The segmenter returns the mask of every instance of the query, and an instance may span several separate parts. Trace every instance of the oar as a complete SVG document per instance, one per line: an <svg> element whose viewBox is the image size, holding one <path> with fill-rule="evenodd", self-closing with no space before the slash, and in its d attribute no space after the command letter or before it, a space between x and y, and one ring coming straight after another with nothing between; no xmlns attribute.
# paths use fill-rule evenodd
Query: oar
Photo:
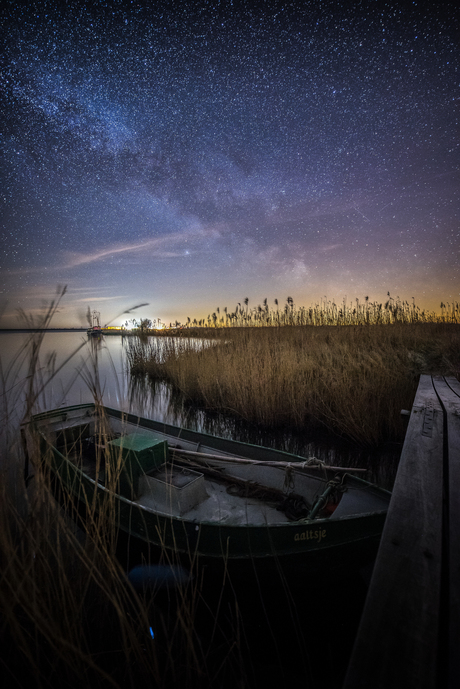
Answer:
<svg viewBox="0 0 460 689"><path fill-rule="evenodd" d="M256 460L231 456L224 456L186 450L175 448L170 448L176 453L196 457L198 461L203 461L207 459L226 461L232 463L259 465L281 467L285 468L289 467L293 469L326 469L334 471L338 471L349 472L353 471L358 472L366 472L366 468L346 467L330 466L315 458L298 462Z"/></svg>

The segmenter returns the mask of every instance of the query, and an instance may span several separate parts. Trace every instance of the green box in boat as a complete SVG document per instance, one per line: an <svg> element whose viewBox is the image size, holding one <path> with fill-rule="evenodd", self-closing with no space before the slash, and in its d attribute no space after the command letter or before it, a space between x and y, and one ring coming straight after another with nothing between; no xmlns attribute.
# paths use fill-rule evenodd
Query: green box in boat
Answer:
<svg viewBox="0 0 460 689"><path fill-rule="evenodd" d="M138 485L140 476L158 468L168 460L168 445L166 441L157 439L151 435L134 433L112 440L108 444L113 451L112 455L114 462L119 461L121 452L120 494L133 500L138 494Z"/></svg>

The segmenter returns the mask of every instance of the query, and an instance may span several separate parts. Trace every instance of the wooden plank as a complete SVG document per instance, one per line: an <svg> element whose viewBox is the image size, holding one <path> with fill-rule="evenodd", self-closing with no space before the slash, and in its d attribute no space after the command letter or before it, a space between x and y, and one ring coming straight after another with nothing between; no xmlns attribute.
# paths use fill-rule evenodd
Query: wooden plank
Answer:
<svg viewBox="0 0 460 689"><path fill-rule="evenodd" d="M343 689L404 689L435 689L437 685L437 654L441 576L441 554L443 454L443 412L435 393L430 376L421 376L406 435L385 526L358 633Z"/></svg>
<svg viewBox="0 0 460 689"><path fill-rule="evenodd" d="M448 485L447 491L448 501L448 555L447 560L449 569L448 576L448 645L449 649L448 658L448 687L452 689L460 687L460 669L458 661L458 654L460 643L460 501L460 386L455 378L447 378L435 377L434 386L446 413L447 435Z"/></svg>
<svg viewBox="0 0 460 689"><path fill-rule="evenodd" d="M444 379L446 380L446 381L449 386L456 395L460 397L460 383L457 379L452 376Z"/></svg>

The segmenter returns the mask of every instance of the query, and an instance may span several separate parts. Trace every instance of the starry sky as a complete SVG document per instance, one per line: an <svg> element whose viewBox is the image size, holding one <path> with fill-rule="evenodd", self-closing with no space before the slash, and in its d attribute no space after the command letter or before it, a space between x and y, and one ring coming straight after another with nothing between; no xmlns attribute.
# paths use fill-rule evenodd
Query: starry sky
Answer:
<svg viewBox="0 0 460 689"><path fill-rule="evenodd" d="M139 303L149 303L136 315L168 321L204 318L218 307L231 311L248 296L250 306L291 296L297 305L309 306L326 297L337 302L357 298L384 301L388 292L429 309L460 298L459 159L459 16L454 3L386 2L250 2L246 0L175 2L7 2L2 7L1 125L2 140L1 225L1 327L16 326L18 307L34 315L53 297L57 284L69 286L54 326L84 326L87 306L100 310L103 323L122 324L121 312Z"/></svg>

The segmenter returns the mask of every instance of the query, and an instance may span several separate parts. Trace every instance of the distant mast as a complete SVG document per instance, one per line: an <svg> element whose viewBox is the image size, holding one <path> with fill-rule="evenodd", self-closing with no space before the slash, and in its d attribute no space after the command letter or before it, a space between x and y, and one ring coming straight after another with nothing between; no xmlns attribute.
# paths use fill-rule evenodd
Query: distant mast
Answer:
<svg viewBox="0 0 460 689"><path fill-rule="evenodd" d="M92 324L87 330L88 336L97 336L101 337L103 335L122 335L126 334L125 326L113 326L107 325L101 326L100 319L100 312L95 310L90 313L88 310L88 320L91 315L91 319Z"/></svg>
<svg viewBox="0 0 460 689"><path fill-rule="evenodd" d="M101 334L100 316L100 312L93 310L92 313L92 325L87 331L88 335L97 335Z"/></svg>

